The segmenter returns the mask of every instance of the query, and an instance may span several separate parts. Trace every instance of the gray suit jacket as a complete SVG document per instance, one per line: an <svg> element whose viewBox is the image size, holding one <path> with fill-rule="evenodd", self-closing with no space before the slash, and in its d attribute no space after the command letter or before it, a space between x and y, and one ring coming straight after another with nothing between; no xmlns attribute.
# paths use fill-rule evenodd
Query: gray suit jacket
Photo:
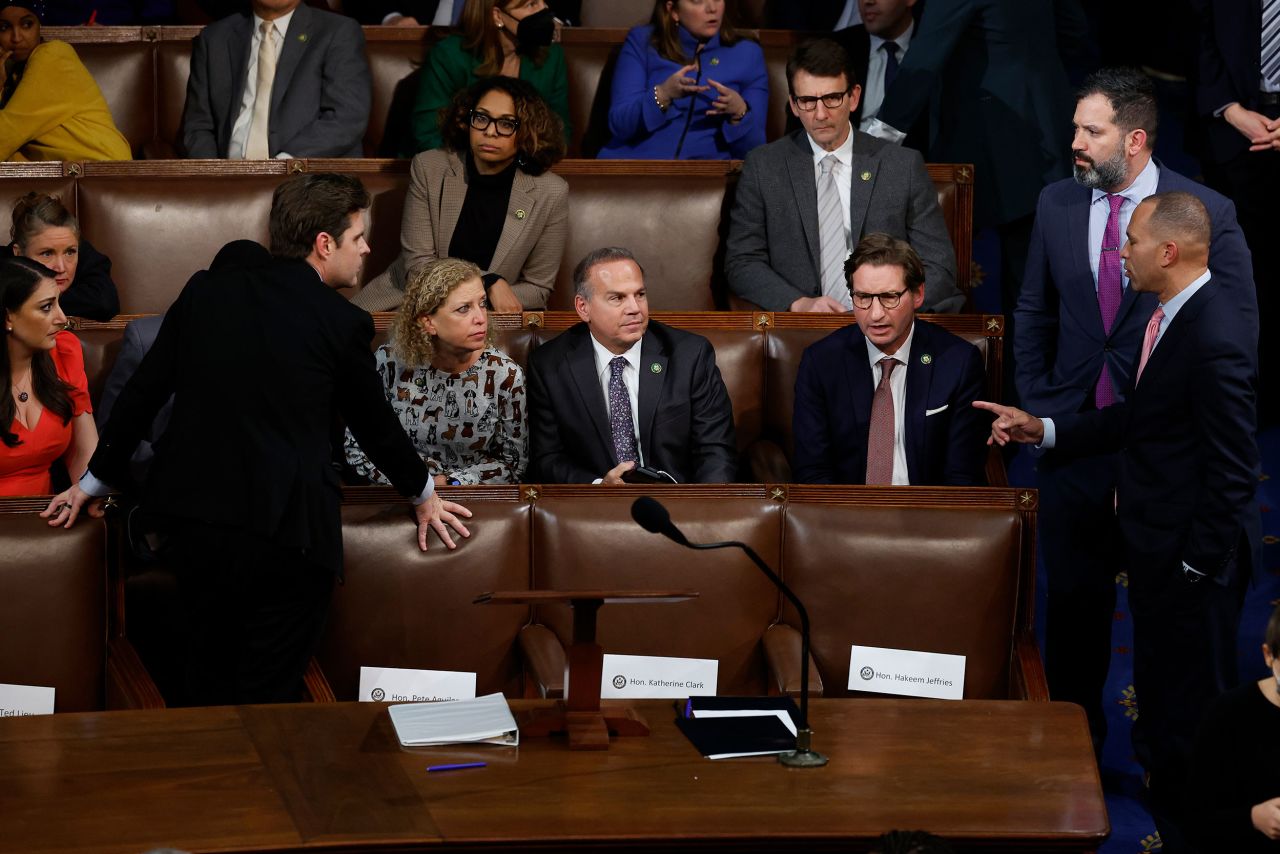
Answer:
<svg viewBox="0 0 1280 854"><path fill-rule="evenodd" d="M268 141L271 157L283 152L296 157L361 157L362 141L368 121L371 96L371 76L365 55L363 31L353 19L300 4L294 12L279 57L271 95ZM244 12L210 24L194 40L182 128L184 154L192 158L225 158L247 82L247 71L255 18Z"/></svg>
<svg viewBox="0 0 1280 854"><path fill-rule="evenodd" d="M467 194L466 167L457 154L440 148L420 153L413 158L401 229L402 251L388 270L367 283L351 301L368 311L394 310L400 305L409 274L429 262L446 256ZM534 176L516 169L505 221L488 271L504 277L526 310L544 309L556 280L567 236L568 186L564 179L549 172Z"/></svg>
<svg viewBox="0 0 1280 854"><path fill-rule="evenodd" d="M726 271L731 292L767 310L784 311L798 298L821 295L819 272L820 247L813 151L803 129L748 153L736 191L727 246ZM850 223L855 242L868 233L883 232L908 241L922 258L926 275L924 312L959 312L964 298L955 286L955 256L933 184L919 152L891 144L854 129L853 170L850 198Z"/></svg>

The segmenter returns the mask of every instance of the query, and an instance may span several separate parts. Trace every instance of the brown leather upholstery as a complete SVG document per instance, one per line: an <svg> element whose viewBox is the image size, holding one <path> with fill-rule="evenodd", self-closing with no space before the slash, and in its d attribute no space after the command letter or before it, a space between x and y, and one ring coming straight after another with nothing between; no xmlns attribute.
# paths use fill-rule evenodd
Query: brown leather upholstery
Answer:
<svg viewBox="0 0 1280 854"><path fill-rule="evenodd" d="M155 91L156 85L152 44L142 41L113 43L82 43L74 45L77 54L97 83L106 100L116 126L129 142L134 158L142 157L144 147L155 135Z"/></svg>
<svg viewBox="0 0 1280 854"><path fill-rule="evenodd" d="M579 33L569 29L562 40L568 75L569 109L572 128L568 146L569 156L593 158L611 137L608 125L611 82L620 49L621 40L579 39Z"/></svg>
<svg viewBox="0 0 1280 854"><path fill-rule="evenodd" d="M171 33L169 28L165 28L165 37L155 43L156 89L156 135L153 148L148 150L148 157L176 157L180 152L182 120L189 74L192 46L191 41L197 29L192 27L190 32Z"/></svg>
<svg viewBox="0 0 1280 854"><path fill-rule="evenodd" d="M476 671L478 694L502 691L513 697L521 694L521 668L514 644L517 633L530 617L527 606L482 606L471 604L475 596L487 591L528 589L530 572L529 506L518 500L516 488L506 488L497 494L474 493L464 501L475 514L467 523L473 535L452 552L434 540L425 554L418 550L407 505L403 502L369 504L347 503L342 510L346 582L335 589L331 614L317 658L339 700L356 700L360 666Z"/></svg>
<svg viewBox="0 0 1280 854"><path fill-rule="evenodd" d="M982 491L907 488L839 491L792 487L787 509L783 559L785 579L809 611L812 630L812 653L823 678L826 696L848 696L850 649L852 644L966 655L965 699L1006 699L1020 696L1010 672L1019 636L1026 637L1020 605L1030 594L1031 575L1024 563L1024 538L1033 536L1027 520L1012 509L963 505L982 503ZM784 603L784 623L798 627L798 618L788 603ZM887 506L872 506L865 497L878 492Z"/></svg>
<svg viewBox="0 0 1280 854"><path fill-rule="evenodd" d="M581 26L589 28L628 28L649 22L654 6L653 0L583 0L581 7Z"/></svg>
<svg viewBox="0 0 1280 854"><path fill-rule="evenodd" d="M62 175L62 163L28 164L13 162L0 164L0 235L4 235L0 243L8 244L11 240L12 209L17 199L29 192L39 192L57 196L73 215L77 213L77 196L75 178ZM91 240L93 236L86 234Z"/></svg>
<svg viewBox="0 0 1280 854"><path fill-rule="evenodd" d="M86 520L67 531L51 529L30 504L24 511L14 500L0 501L0 539L4 544L4 557L0 564L0 621L6 641L0 645L0 683L55 687L55 710L61 712L101 710L105 707L106 619L106 526L101 520Z"/></svg>
<svg viewBox="0 0 1280 854"><path fill-rule="evenodd" d="M763 649L758 641L778 613L778 595L772 584L738 550L721 550L694 555L664 538L641 529L630 517L630 505L637 492L602 499L598 491L548 486L534 506L533 527L534 589L693 589L702 595L680 604L606 605L599 616L599 640L608 653L711 658L719 661L718 694L761 694L765 690ZM747 542L771 565L778 566L781 506L764 498L705 497L687 490L662 496L688 537L698 540L738 539ZM538 606L534 620L551 628L565 647L572 639L572 610L563 606Z"/></svg>

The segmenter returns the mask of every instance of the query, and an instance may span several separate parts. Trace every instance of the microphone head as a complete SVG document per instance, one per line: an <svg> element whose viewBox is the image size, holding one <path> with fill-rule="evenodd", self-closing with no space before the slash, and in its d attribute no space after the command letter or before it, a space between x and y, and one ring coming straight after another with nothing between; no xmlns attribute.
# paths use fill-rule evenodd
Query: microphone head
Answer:
<svg viewBox="0 0 1280 854"><path fill-rule="evenodd" d="M641 496L632 503L631 514L634 520L643 528L651 533L666 533L666 529L671 525L669 511L659 502L650 496Z"/></svg>

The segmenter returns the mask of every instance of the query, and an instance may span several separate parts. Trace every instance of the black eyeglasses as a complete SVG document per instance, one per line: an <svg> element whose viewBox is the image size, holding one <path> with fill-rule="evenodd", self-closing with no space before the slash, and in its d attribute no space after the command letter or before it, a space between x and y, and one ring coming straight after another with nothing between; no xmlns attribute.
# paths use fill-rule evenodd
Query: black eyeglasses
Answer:
<svg viewBox="0 0 1280 854"><path fill-rule="evenodd" d="M849 92L847 91L829 93L819 96L793 96L792 100L800 111L814 111L820 99L827 109L834 109L841 106Z"/></svg>
<svg viewBox="0 0 1280 854"><path fill-rule="evenodd" d="M907 293L909 289L904 289L899 291L874 294L852 292L852 302L855 307L861 310L870 309L874 300L879 299L881 306L887 310L894 310L900 305L902 297Z"/></svg>
<svg viewBox="0 0 1280 854"><path fill-rule="evenodd" d="M518 120L509 118L494 118L485 113L474 110L470 113L469 121L470 127L479 131L485 131L492 124L499 136L508 137L514 135L520 124Z"/></svg>

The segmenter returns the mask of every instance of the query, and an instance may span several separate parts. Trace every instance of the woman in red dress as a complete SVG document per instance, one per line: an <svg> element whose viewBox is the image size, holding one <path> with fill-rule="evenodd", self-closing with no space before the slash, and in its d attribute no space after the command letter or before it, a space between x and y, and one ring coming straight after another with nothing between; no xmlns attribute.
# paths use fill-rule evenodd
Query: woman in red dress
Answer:
<svg viewBox="0 0 1280 854"><path fill-rule="evenodd" d="M4 313L5 344L0 367L0 383L4 386L0 399L0 495L48 495L51 491L51 464L61 458L74 483L84 472L97 443L80 341L65 329L67 320L58 302L59 291L53 271L25 257L7 257L0 260L0 305Z"/></svg>

